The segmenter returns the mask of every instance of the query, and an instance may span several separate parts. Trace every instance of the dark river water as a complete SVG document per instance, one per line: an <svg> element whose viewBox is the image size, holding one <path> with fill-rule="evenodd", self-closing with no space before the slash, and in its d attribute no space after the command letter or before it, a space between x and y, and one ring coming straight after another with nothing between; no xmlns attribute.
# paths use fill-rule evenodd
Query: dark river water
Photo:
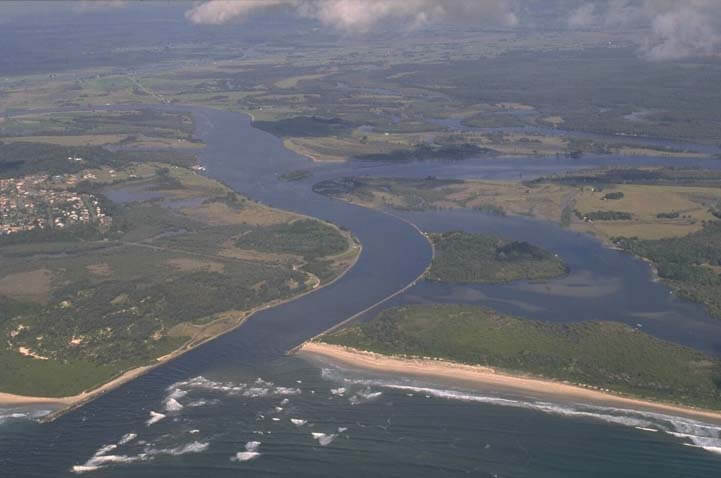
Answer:
<svg viewBox="0 0 721 478"><path fill-rule="evenodd" d="M243 326L54 421L43 425L27 418L44 410L0 410L0 477L58 477L84 475L94 477L378 476L585 477L721 477L721 426L684 418L561 402L497 390L344 369L322 361L284 355L287 350L408 285L426 268L431 252L427 241L410 225L399 217L330 200L311 192L313 182L344 175L423 176L482 178L527 178L561 170L613 163L663 164L670 160L587 156L583 161L497 158L464 161L391 164L363 163L315 165L283 148L279 140L251 127L245 115L194 108L198 136L208 145L200 155L209 175L264 203L326 219L351 229L365 247L359 262L342 280L293 302L257 314ZM558 253L570 265L571 273L565 278L539 283L520 282L501 286L462 286L421 282L378 308L405 303L454 302L480 304L527 317L558 321L598 319L623 321L663 338L721 355L721 321L710 320L699 306L681 301L653 279L647 265L620 252L605 249L594 239L529 219L488 217L472 211L405 213L404 218L429 231L465 229L532 241ZM299 182L281 182L279 173L310 167L314 176ZM694 165L693 161L671 160L675 164ZM718 168L718 162L701 163Z"/></svg>

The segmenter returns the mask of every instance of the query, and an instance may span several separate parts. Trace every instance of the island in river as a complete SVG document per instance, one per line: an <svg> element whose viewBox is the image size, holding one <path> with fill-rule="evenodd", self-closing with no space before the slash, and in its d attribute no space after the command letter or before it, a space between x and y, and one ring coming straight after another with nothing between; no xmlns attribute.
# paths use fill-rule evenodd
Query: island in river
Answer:
<svg viewBox="0 0 721 478"><path fill-rule="evenodd" d="M324 335L300 348L301 352L313 353L337 359L344 363L373 369L469 380L535 392L563 395L578 399L604 400L619 405L650 407L667 411L673 409L685 413L721 419L721 412L699 411L692 407L721 411L721 361L700 352L657 339L629 326L612 322L584 322L569 324L548 323L503 315L485 308L457 305L420 305L387 309L370 321L352 325Z"/></svg>
<svg viewBox="0 0 721 478"><path fill-rule="evenodd" d="M3 203L15 206L2 218L9 231L0 237L0 332L5 340L0 352L0 403L53 403L64 406L87 400L240 325L256 311L287 301L331 283L354 264L362 248L351 234L330 223L268 207L245 198L219 182L202 175L203 168L191 155L154 153L120 153L94 147L64 147L26 143L0 145L0 167Z"/></svg>
<svg viewBox="0 0 721 478"><path fill-rule="evenodd" d="M487 234L473 234L460 231L450 231L452 232L427 234L435 250L434 258L427 275L428 279L437 281L461 283L498 283L519 280L534 280L549 279L561 276L567 273L568 269L558 256L525 241L510 241Z"/></svg>
<svg viewBox="0 0 721 478"><path fill-rule="evenodd" d="M592 234L610 246L622 249L650 261L658 272L658 276L683 298L703 304L713 317L721 318L721 175L716 171L691 168L638 168L613 167L596 170L583 170L526 181L492 181L427 178L390 178L348 177L318 182L313 190L325 195L367 207L382 209L411 210L468 209L487 214L528 216L554 222L576 231Z"/></svg>

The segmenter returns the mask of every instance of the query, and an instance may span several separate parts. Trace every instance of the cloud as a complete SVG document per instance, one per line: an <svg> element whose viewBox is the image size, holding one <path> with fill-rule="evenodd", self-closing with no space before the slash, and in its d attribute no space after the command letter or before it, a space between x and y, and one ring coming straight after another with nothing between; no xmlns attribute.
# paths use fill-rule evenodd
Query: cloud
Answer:
<svg viewBox="0 0 721 478"><path fill-rule="evenodd" d="M198 4L185 12L185 17L192 22L198 24L221 24L236 20L243 20L255 11L282 5L294 5L297 3L292 0L210 0Z"/></svg>
<svg viewBox="0 0 721 478"><path fill-rule="evenodd" d="M598 20L595 14L596 10L595 5L590 2L579 7L572 12L568 20L569 27L587 27L596 24Z"/></svg>
<svg viewBox="0 0 721 478"><path fill-rule="evenodd" d="M539 0L206 0L197 3L184 14L190 22L201 24L217 24L245 20L254 13L283 6L301 17L314 19L327 27L343 32L366 33L383 23L391 24L397 29L406 30L437 22L464 23L499 26L518 26L520 13L538 10ZM569 5L573 6L565 19L570 28L596 28L608 31L634 29L643 36L639 42L639 55L651 60L670 60L692 56L717 55L721 53L721 0L547 0L543 11L564 11ZM525 15L525 24L533 24L533 18Z"/></svg>
<svg viewBox="0 0 721 478"><path fill-rule="evenodd" d="M511 0L208 0L195 6L186 12L186 18L195 23L218 24L236 20L243 20L256 11L281 5L292 7L299 16L316 19L327 26L343 31L360 33L367 32L383 21L390 20L398 22L405 27L411 28L438 21L456 21L490 23L511 26L518 24L518 19L512 7Z"/></svg>
<svg viewBox="0 0 721 478"><path fill-rule="evenodd" d="M687 57L717 55L721 53L721 0L598 0L594 2L586 2L571 12L568 18L568 25L573 28L594 27L609 29L637 28L643 31L644 36L640 46L640 54L651 60L671 60Z"/></svg>
<svg viewBox="0 0 721 478"><path fill-rule="evenodd" d="M655 60L670 60L693 56L707 56L721 53L721 21L707 15L701 10L685 7L679 9L660 14L654 18L652 25L653 34L646 41L643 48L643 53L649 58Z"/></svg>

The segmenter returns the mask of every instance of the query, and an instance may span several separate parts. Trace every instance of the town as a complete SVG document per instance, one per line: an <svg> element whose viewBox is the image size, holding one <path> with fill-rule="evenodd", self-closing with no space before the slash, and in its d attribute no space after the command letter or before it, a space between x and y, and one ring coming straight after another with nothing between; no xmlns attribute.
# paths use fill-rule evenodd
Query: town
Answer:
<svg viewBox="0 0 721 478"><path fill-rule="evenodd" d="M108 227L113 220L103 208L99 199L91 194L82 194L69 189L92 173L51 175L37 174L16 178L0 179L0 236L35 230L59 230L82 224L96 224L100 227Z"/></svg>

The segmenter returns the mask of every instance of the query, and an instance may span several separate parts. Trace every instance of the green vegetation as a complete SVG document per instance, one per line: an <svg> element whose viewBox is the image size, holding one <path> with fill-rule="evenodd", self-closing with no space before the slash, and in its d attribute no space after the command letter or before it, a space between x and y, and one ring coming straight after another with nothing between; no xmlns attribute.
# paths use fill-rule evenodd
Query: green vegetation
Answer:
<svg viewBox="0 0 721 478"><path fill-rule="evenodd" d="M559 176L542 177L525 183L530 187L550 183L562 184L572 186L590 186L599 189L616 185L661 185L695 187L721 187L721 172L697 168L635 168L630 167L626 168L613 168L593 170L572 171ZM625 196L618 196L610 199L621 199ZM616 194L621 191L609 194Z"/></svg>
<svg viewBox="0 0 721 478"><path fill-rule="evenodd" d="M459 232L450 232L439 234L430 234L435 250L435 256L428 274L429 279L438 281L453 282L495 283L519 280L533 280L553 278L567 273L567 268L559 258L549 252L526 242L508 241L492 236Z"/></svg>
<svg viewBox="0 0 721 478"><path fill-rule="evenodd" d="M488 148L483 148L473 144L467 143L456 145L443 145L439 146L426 144L420 144L409 150L397 150L386 153L368 154L355 156L355 159L370 161L401 161L424 160L460 160L482 155L492 155L498 152Z"/></svg>
<svg viewBox="0 0 721 478"><path fill-rule="evenodd" d="M296 170L280 175L280 179L291 182L294 181L299 181L308 178L312 176L312 172L307 170Z"/></svg>
<svg viewBox="0 0 721 478"><path fill-rule="evenodd" d="M619 200L623 198L625 196L623 192L610 192L612 193L608 193L603 196L603 199L608 200Z"/></svg>
<svg viewBox="0 0 721 478"><path fill-rule="evenodd" d="M610 322L585 322L569 324L546 323L501 315L483 308L456 305L405 306L386 310L369 322L348 327L320 338L324 342L385 354L419 357L435 357L462 363L487 366L603 388L640 397L716 409L721 409L721 362L699 352L659 340L626 325Z"/></svg>
<svg viewBox="0 0 721 478"><path fill-rule="evenodd" d="M4 143L0 139L0 178L17 177L34 174L45 174L52 175L71 174L90 169L95 169L104 167L119 170L126 169L136 164L156 162L184 167L189 167L195 163L195 157L188 153L155 151L151 152L116 152L97 146L65 146L53 144L26 142ZM81 157L80 161L68 160L67 157Z"/></svg>
<svg viewBox="0 0 721 478"><path fill-rule="evenodd" d="M194 123L191 115L186 113L170 113L147 109L147 110L116 112L80 112L26 115L12 118L0 124L0 137L67 136L110 135L138 135L192 141Z"/></svg>
<svg viewBox="0 0 721 478"><path fill-rule="evenodd" d="M75 173L88 168L96 168L105 166L119 169L128 165L128 159L121 153L114 153L100 147L66 147L48 144L17 142L19 143L0 144L0 177L15 177L39 173L45 173L52 175ZM76 161L66 160L70 157L81 157L83 161Z"/></svg>
<svg viewBox="0 0 721 478"><path fill-rule="evenodd" d="M721 222L708 222L702 230L684 237L655 240L641 240L634 238L615 238L616 244L632 253L650 260L654 263L661 278L665 280L685 298L705 305L714 317L721 318Z"/></svg>
<svg viewBox="0 0 721 478"><path fill-rule="evenodd" d="M506 216L505 210L501 207L494 204L482 204L475 207L474 209L484 214L501 217Z"/></svg>
<svg viewBox="0 0 721 478"><path fill-rule="evenodd" d="M235 242L236 246L243 249L252 249L264 252L301 255L307 262L323 257L339 254L346 250L348 246L346 239L333 227L315 220L301 219L288 224L282 224L267 226L260 226L241 235Z"/></svg>
<svg viewBox="0 0 721 478"><path fill-rule="evenodd" d="M608 221L631 220L633 216L629 213L620 211L594 211L582 213L577 210L576 214L579 219L584 219L594 221Z"/></svg>
<svg viewBox="0 0 721 478"><path fill-rule="evenodd" d="M346 177L338 179L322 181L312 186L315 192L331 197L357 202L364 205L386 207L402 210L418 210L437 209L435 203L447 197L453 190L453 186L462 185L464 181L439 179L432 177L421 179L354 177Z"/></svg>
<svg viewBox="0 0 721 478"><path fill-rule="evenodd" d="M338 118L332 118L328 119L314 116L310 117L301 116L292 118L274 121L254 121L253 126L277 136L282 137L306 137L327 136L336 135L350 130L352 126L343 121Z"/></svg>
<svg viewBox="0 0 721 478"><path fill-rule="evenodd" d="M83 186L124 200L111 204L113 228L102 235L80 235L81 230L51 231L41 239L22 236L22 241L12 241L13 233L0 244L0 333L4 345L0 349L0 390L12 393L49 396L74 394L107 381L130 368L150 363L182 346L195 343L240 324L249 311L269 303L290 298L332 280L351 263L357 251L343 232L330 225L258 205L219 183L172 165L123 164L132 171L144 173L142 177L116 171L116 178L104 183L97 178ZM100 178L101 169L90 169Z"/></svg>

